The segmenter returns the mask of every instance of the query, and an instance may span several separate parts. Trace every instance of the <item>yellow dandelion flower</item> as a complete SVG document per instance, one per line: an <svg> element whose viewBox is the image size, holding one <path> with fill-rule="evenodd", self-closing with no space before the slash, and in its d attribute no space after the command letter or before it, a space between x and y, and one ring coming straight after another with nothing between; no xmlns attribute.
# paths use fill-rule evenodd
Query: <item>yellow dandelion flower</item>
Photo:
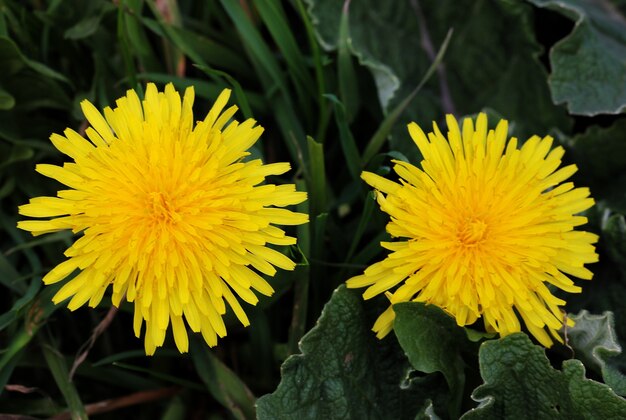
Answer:
<svg viewBox="0 0 626 420"><path fill-rule="evenodd" d="M504 336L521 330L519 316L530 332L546 347L551 347L552 341L546 330L557 340L562 341L557 333L564 321L560 308L566 302L552 295L548 285L574 294L582 291L567 275L590 280L593 273L583 266L598 260L594 245L597 235L573 229L587 222L586 218L577 214L591 207L594 203L587 188L575 188L572 182L565 182L577 169L574 164L559 169L564 151L562 147L552 148L553 138L533 136L518 149L517 138L507 139L508 121L501 120L495 130L488 130L486 115L480 114L475 123L465 118L461 131L454 117L447 115L448 137L444 137L436 124L428 137L414 122L408 126L409 132L423 156L420 169L403 161L395 161L394 170L400 178L400 184L364 171L361 178L377 190L377 200L382 210L392 216L386 230L394 237L407 239L380 244L391 252L385 259L370 266L362 274L348 280L347 285L352 288L368 287L362 295L366 300L385 291L391 303L415 301L437 305L452 315L460 326L469 325L482 317L487 329ZM394 315L391 305L376 321L373 329L381 339L392 330Z"/></svg>
<svg viewBox="0 0 626 420"><path fill-rule="evenodd" d="M265 245L292 245L297 241L275 225L299 225L307 222L307 215L280 208L306 201L306 192L296 192L295 185L263 184L266 176L283 174L291 168L288 163L264 164L259 160L242 161L263 131L252 118L240 123L232 119L238 107L232 106L223 111L230 95L229 89L221 93L204 120L194 124L193 113L194 89L188 87L182 100L170 83L162 93L152 84L148 84L143 102L132 89L117 101L115 109L106 108L103 115L87 100L80 104L90 126L86 131L88 140L69 128L62 135L54 134L50 138L54 146L74 161L61 165L39 164L35 170L69 187L58 192L56 197L37 197L19 208L20 215L45 219L18 221L18 227L37 235L68 229L82 234L65 252L66 259L42 278L45 284L58 283L78 269L78 274L61 287L53 299L56 304L70 298L68 308L72 311L87 303L93 308L100 302L109 285L113 285L112 302L117 307L123 298L134 303L134 331L138 338L145 319L145 350L150 355L163 344L167 329L171 324L176 345L181 352L189 350L185 322L195 332L200 332L210 346L217 345L217 338L227 335L222 317L228 305L243 325L250 324L237 298L254 305L259 300L253 291L269 296L274 290L259 273L273 276L278 268L293 270L295 265L287 256Z"/></svg>

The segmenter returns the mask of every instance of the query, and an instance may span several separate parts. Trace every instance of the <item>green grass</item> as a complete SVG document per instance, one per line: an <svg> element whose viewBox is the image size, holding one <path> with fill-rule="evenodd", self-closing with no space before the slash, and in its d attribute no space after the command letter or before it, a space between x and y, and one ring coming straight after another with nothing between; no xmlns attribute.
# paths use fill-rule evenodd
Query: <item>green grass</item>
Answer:
<svg viewBox="0 0 626 420"><path fill-rule="evenodd" d="M595 280L583 284L583 294L568 299L568 311L615 312L616 345L626 336L626 288L626 243L624 183L626 176L626 126L624 115L593 102L593 112L569 111L568 101L552 101L555 80L549 74L561 70L544 52L571 33L572 21L554 11L505 0L464 1L460 7L453 1L400 2L297 0L163 0L48 0L0 0L0 413L40 417L84 418L97 412L101 418L255 418L257 398L275 391L281 380L281 363L295 353L339 285L385 255L379 243L390 238L384 229L387 221L360 175L363 170L389 175L392 158L419 164L421 158L404 127L415 120L427 131L434 119L444 132L446 101L452 101L459 117L484 110L512 121L511 133L524 140L531 134L551 134L568 150L564 160L579 165L576 184L590 186L598 205L588 212L588 229L599 234L600 263L593 266ZM171 333L153 357L143 355L143 342L132 334L132 305L124 303L70 378L77 356L112 306L106 295L97 309L82 308L74 312L50 302L59 285L43 286L40 279L64 258L63 253L74 239L68 232L34 238L16 227L18 206L37 196L54 195L59 185L34 172L36 163L62 163L65 159L49 142L49 134L86 127L79 104L85 98L100 108L111 105L130 88L143 92L146 82L171 83L178 89L195 86L195 119L201 119L223 87L233 89L232 103L239 105L238 119L255 118L266 131L251 152L267 162L289 161L293 169L276 181L295 184L310 197L297 210L309 213L310 223L293 230L299 244L285 250L298 265L294 272L282 272L270 281L277 293L254 308L244 305L252 326L243 329L230 313L225 317L229 335L209 349L198 334L190 338L190 354L177 354ZM455 396L430 373L423 377L439 385L417 389L432 402L436 413L443 418L478 406L469 395L480 384L478 346L467 344L465 385ZM626 361L618 352L606 364L616 369L609 381L592 353L587 359L576 348L592 379L606 383L623 397L621 369ZM626 70L607 59L598 64L622 73L602 79L606 91L626 104L616 80L624 80ZM328 407L319 402L292 400L293 416L322 416ZM556 367L571 354L565 346L547 352ZM409 366L401 347L384 343L388 359L401 358ZM328 382L329 397L351 401L351 391L334 389ZM609 21L597 10L588 14L600 28ZM410 406L398 416L413 419L423 408ZM585 78L566 80L573 92L585 84ZM626 38L618 36L615 48L626 48ZM363 328L371 328L368 314L361 314ZM625 13L623 2L616 2L616 13ZM422 21L411 5L420 4ZM304 375L301 386L306 391L309 378ZM388 388L379 391L388 397L395 394ZM329 418L341 415L334 405ZM409 383L421 374L411 370Z"/></svg>

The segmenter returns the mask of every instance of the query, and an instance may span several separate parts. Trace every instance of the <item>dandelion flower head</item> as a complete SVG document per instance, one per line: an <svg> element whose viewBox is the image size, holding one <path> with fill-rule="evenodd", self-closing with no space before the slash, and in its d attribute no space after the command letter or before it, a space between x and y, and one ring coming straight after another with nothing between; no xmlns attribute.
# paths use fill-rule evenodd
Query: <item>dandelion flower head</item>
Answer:
<svg viewBox="0 0 626 420"><path fill-rule="evenodd" d="M391 216L386 230L399 241L381 243L390 253L385 259L370 266L362 274L348 280L347 285L352 288L367 287L363 295L366 300L384 292L392 303L415 301L438 305L454 317L459 326L469 325L481 317L487 330L504 336L521 330L520 317L530 333L544 346L551 347L554 339L562 341L557 332L563 326L564 318L560 308L566 302L552 294L550 287L577 294L582 290L569 278L592 279L592 272L583 265L598 261L594 245L597 235L573 229L588 222L580 213L595 204L587 188L575 188L572 182L565 182L577 169L575 165L560 167L564 151L562 147L552 148L553 138L533 136L519 148L516 137L507 140L508 122L501 120L495 130L488 130L486 116L480 113L475 122L467 117L460 128L453 116L447 115L448 134L446 139L435 123L428 137L414 122L409 125L409 133L422 154L421 169L403 161L394 161L394 170L399 177L399 184L369 172L363 172L362 178L377 191L377 200L382 210ZM391 305L376 321L373 329L381 339L393 328L394 313Z"/></svg>
<svg viewBox="0 0 626 420"><path fill-rule="evenodd" d="M58 192L56 197L37 197L19 208L20 214L38 219L18 222L18 227L37 235L69 229L80 236L65 252L66 259L44 276L44 284L59 283L75 271L79 272L63 285L53 299L56 304L70 298L68 306L72 311L86 304L96 307L111 284L113 305L118 306L123 298L134 303L134 331L138 338L145 320L145 350L150 355L163 343L170 324L175 342L181 353L189 350L186 324L195 332L200 332L209 346L217 345L217 338L227 335L222 317L229 306L243 325L250 324L238 299L254 305L259 300L255 292L269 296L274 290L261 275L273 276L278 268L292 270L295 265L291 259L267 245L292 245L297 241L275 225L299 225L308 221L307 215L281 208L306 201L306 192L296 192L294 184L276 185L264 183L266 176L285 174L291 167L288 163L263 164L259 159L245 161L249 149L259 138L263 130L252 118L240 123L232 119L238 107L225 108L231 91L223 90L204 119L195 125L193 115L194 89L188 87L182 99L170 83L161 93L154 84L148 84L143 101L132 89L113 108L105 107L103 116L88 100L80 105L90 126L86 131L86 138L69 128L62 135L54 134L50 138L55 147L73 160L62 165L38 164L35 170L69 187Z"/></svg>

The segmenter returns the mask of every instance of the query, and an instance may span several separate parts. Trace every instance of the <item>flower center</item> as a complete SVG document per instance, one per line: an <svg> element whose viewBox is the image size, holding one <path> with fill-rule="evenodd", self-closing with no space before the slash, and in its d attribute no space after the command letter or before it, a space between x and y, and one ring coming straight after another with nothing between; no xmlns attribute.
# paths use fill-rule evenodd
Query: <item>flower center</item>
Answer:
<svg viewBox="0 0 626 420"><path fill-rule="evenodd" d="M487 225L481 220L476 219L472 218L473 219L469 219L464 223L460 227L457 233L458 239L464 247L472 247L476 246L484 240L486 236L487 229Z"/></svg>
<svg viewBox="0 0 626 420"><path fill-rule="evenodd" d="M170 197L162 192L151 192L149 195L149 204L152 216L156 221L165 222L178 222L181 218L180 214L177 213Z"/></svg>

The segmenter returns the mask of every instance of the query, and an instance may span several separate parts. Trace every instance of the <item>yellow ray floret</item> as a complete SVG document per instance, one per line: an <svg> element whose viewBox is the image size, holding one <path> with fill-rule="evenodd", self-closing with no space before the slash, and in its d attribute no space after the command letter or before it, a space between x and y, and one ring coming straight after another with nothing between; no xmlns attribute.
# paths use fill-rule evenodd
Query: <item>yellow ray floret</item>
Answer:
<svg viewBox="0 0 626 420"><path fill-rule="evenodd" d="M409 133L423 156L421 169L402 161L394 161L399 184L369 172L363 172L362 179L377 190L377 199L381 209L391 216L386 230L399 241L381 244L392 252L383 260L372 265L362 274L347 280L348 287L357 288L367 287L363 295L366 300L384 292L392 304L410 300L438 305L452 315L460 326L469 325L482 318L487 329L503 336L521 330L520 319L543 346L552 346L552 338L562 341L557 332L565 321L560 307L566 303L552 295L546 284L575 294L582 290L568 276L591 280L593 274L584 265L598 261L594 245L598 238L592 233L573 230L588 221L578 214L594 205L588 188L575 188L571 182L562 183L577 170L574 164L559 169L564 151L562 147L552 148L553 138L533 136L519 148L515 138L507 139L507 121L501 120L495 130L487 130L487 117L481 113L475 121L466 117L461 128L452 116L447 116L448 136L444 136L435 123L432 132L426 135L415 122L409 125ZM391 306L376 321L373 329L381 339L393 329L394 312Z"/></svg>
<svg viewBox="0 0 626 420"><path fill-rule="evenodd" d="M36 235L68 229L82 234L65 253L67 258L42 278L46 285L62 281L73 273L78 273L64 284L53 299L56 304L70 298L68 307L73 310L85 304L96 307L111 284L113 304L118 306L123 298L135 304L134 330L138 337L145 320L145 349L150 355L163 343L170 324L175 342L181 353L188 350L187 325L213 346L227 333L222 318L229 306L244 325L250 324L238 300L254 304L259 300L255 292L269 296L274 292L271 286L258 272L272 277L278 268L293 271L295 264L288 257L266 245L292 245L297 241L275 225L298 225L308 222L307 215L281 208L306 201L306 193L296 191L295 185L264 184L266 176L283 174L291 169L288 163L263 164L260 160L244 161L250 147L259 139L264 129L250 119L240 123L232 119L237 107L225 108L231 91L224 89L205 118L194 126L193 112L194 90L188 87L182 99L170 83L161 93L154 84L148 84L143 101L132 89L118 101L115 108L106 108L103 115L87 100L80 105L90 126L85 133L88 140L69 128L62 135L54 134L50 138L56 148L73 160L61 166L46 164L37 165L37 171L68 186L54 197L37 197L19 208L20 215L42 219L20 221L17 226Z"/></svg>

